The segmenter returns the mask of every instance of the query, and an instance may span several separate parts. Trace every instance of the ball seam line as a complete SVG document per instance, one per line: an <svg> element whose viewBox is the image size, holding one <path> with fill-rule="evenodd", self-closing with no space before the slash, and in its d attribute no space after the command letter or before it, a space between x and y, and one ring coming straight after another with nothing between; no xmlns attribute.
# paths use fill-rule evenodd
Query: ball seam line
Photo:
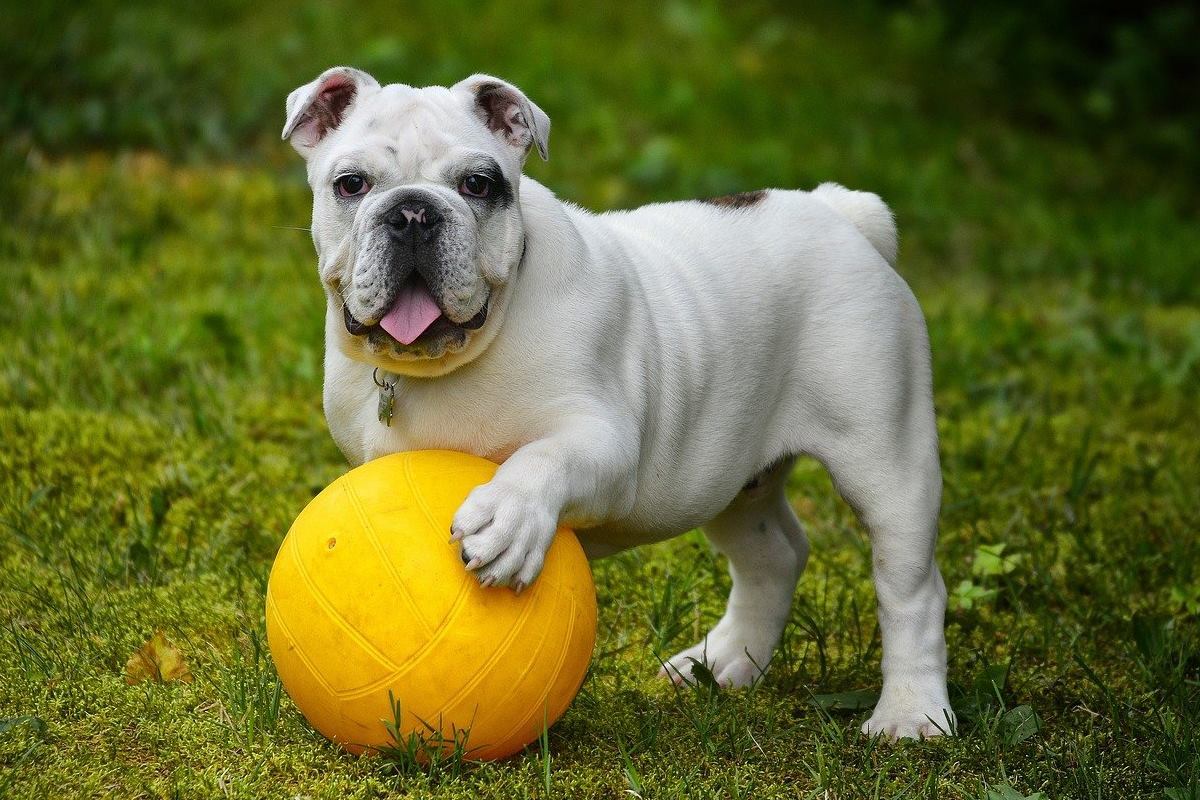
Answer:
<svg viewBox="0 0 1200 800"><path fill-rule="evenodd" d="M384 550L351 483L346 481L346 492L354 508L363 531L386 571L398 589L411 614L418 620L427 638L432 636L434 631L422 613L418 605L414 600ZM409 493L414 495L411 479L408 475L408 463L406 458L405 463L405 473L409 483Z"/></svg>
<svg viewBox="0 0 1200 800"><path fill-rule="evenodd" d="M442 705L434 716L440 718L451 708L458 703L472 690L479 684L495 664L507 651L524 627L532 613L534 603L525 603L519 616L503 639L485 662L480 665L472 679L462 686L459 691ZM453 620L447 620L447 627Z"/></svg>
<svg viewBox="0 0 1200 800"><path fill-rule="evenodd" d="M444 636L450 627L444 621L429 639L419 648L406 658L405 663L397 667L396 671L365 686L337 694L340 699L347 700L357 699L383 687L388 684L403 677L407 672L418 664L423 656L437 644ZM468 597L470 585L464 580L447 616L447 621L453 618Z"/></svg>
<svg viewBox="0 0 1200 800"><path fill-rule="evenodd" d="M416 490L416 485L412 472L412 455L407 453L404 462L404 473L408 484L409 494L414 498L416 506L425 518L430 530L437 530L439 526L425 499L424 494ZM452 619L454 607L457 603L457 597L456 602L439 623L439 629L446 627L448 621ZM465 586L472 576L468 576L461 585ZM417 451L421 453L430 451Z"/></svg>
<svg viewBox="0 0 1200 800"><path fill-rule="evenodd" d="M382 666L390 671L395 671L399 667L381 652L368 640L346 622L335 607L321 591L307 571L298 553L298 541L294 538L291 543L297 572L308 587L314 598L320 605L328 618L357 643Z"/></svg>
<svg viewBox="0 0 1200 800"><path fill-rule="evenodd" d="M570 604L569 617L569 623L559 650L558 660L553 671L553 675L541 697L526 716L500 739L506 742L510 740L514 734L526 727L539 709L543 710L543 714L547 723L552 724L546 704L551 693L555 689L565 663L574 630L577 617L577 606L575 600L568 595L567 598ZM561 599L563 595L560 591L558 595Z"/></svg>
<svg viewBox="0 0 1200 800"><path fill-rule="evenodd" d="M542 626L541 635L535 647L529 648L533 653L533 657L522 672L520 678L529 672L529 666L536 662L538 656L542 651L550 632L550 625ZM494 701L493 706L502 707L515 692L519 683L518 677L509 688L507 693ZM532 604L536 601L542 599L546 596L546 592L539 592L541 584L534 584L534 592L530 594L528 602ZM553 599L557 604L553 611L558 612L557 605L561 605L562 593L556 590ZM509 733L499 741L506 741L512 733Z"/></svg>
<svg viewBox="0 0 1200 800"><path fill-rule="evenodd" d="M295 653L304 664L310 673L330 696L337 697L337 692L328 682L299 646L292 646L291 651ZM269 592L267 598L268 603L267 614L273 616L288 641L295 645L296 639L283 617L273 596ZM274 614L269 613L274 609Z"/></svg>

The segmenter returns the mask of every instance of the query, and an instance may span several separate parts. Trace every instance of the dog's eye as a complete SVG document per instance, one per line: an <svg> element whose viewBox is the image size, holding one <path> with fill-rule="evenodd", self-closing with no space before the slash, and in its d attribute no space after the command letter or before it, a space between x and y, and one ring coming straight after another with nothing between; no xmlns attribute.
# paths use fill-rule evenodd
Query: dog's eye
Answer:
<svg viewBox="0 0 1200 800"><path fill-rule="evenodd" d="M491 178L481 174L472 174L465 178L459 186L459 193L473 197L484 198L490 195L493 182Z"/></svg>
<svg viewBox="0 0 1200 800"><path fill-rule="evenodd" d="M363 195L369 191L371 187L364 176L354 173L348 173L337 177L334 182L335 190L339 196L346 198Z"/></svg>

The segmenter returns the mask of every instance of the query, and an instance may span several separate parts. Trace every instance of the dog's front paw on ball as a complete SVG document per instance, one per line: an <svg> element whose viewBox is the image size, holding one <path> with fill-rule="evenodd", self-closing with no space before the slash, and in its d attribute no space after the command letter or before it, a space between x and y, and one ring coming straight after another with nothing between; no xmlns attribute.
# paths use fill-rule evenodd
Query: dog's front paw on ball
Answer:
<svg viewBox="0 0 1200 800"><path fill-rule="evenodd" d="M481 584L486 586L509 585L519 591L529 585L541 571L546 553L557 527L557 521L553 513L542 504L509 487L488 483L474 489L457 512L451 526L452 539L461 541L461 557L467 568L475 573Z"/></svg>

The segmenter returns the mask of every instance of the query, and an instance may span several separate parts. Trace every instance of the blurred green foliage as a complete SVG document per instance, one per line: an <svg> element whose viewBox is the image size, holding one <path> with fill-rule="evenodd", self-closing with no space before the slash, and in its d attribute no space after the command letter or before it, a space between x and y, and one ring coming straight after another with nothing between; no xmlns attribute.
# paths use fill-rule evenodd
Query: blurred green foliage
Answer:
<svg viewBox="0 0 1200 800"><path fill-rule="evenodd" d="M277 115L279 99L297 79L333 63L350 63L412 83L452 81L481 63L520 63L519 81L569 80L557 95L602 101L612 93L589 96L622 71L597 69L585 87L557 68L586 54L600 64L636 53L642 68L634 81L682 112L712 77L744 78L776 48L789 46L789 21L830 22L831 10L812 3L750 2L727 8L713 2L671 2L663 6L531 2L480 4L458 0L400 8L385 2L292 2L124 3L102 0L85 4L31 3L7 9L9 40L0 53L0 64L9 81L0 111L0 127L26 133L44 147L60 151L83 146L149 146L163 151L231 157L261 138ZM940 0L863 0L840 13L874 28L874 40L863 47L899 50L932 75L947 77L948 98L976 104L972 111L998 106L1096 143L1114 135L1195 169L1200 111L1200 9L1184 0L1145 4L1063 1L1029 4ZM733 112L750 96L727 81L716 105ZM667 86L657 78L684 65L694 80ZM665 30L644 20L660 11ZM687 55L704 55L700 71Z"/></svg>
<svg viewBox="0 0 1200 800"><path fill-rule="evenodd" d="M897 42L932 68L952 71L961 91L963 83L1029 123L1065 132L1094 143L1117 136L1135 148L1195 171L1197 163L1200 126L1200 7L1186 0L1147 3L1052 1L1036 3L1013 3L1000 0L912 0L908 2L881 2L880 7L891 10L890 31Z"/></svg>
<svg viewBox="0 0 1200 800"><path fill-rule="evenodd" d="M1194 255L1200 248L1196 184L1187 166L1197 149L1189 122L1196 107L1167 100L1191 84L1168 77L1180 60L1175 43L1156 61L1146 56L1135 70L1091 40L1136 40L1157 54L1159 36L1174 42L1195 24L1189 13L1112 11L1106 39L1100 11L1078 12L1079 32L1068 25L1074 5L1029 9L969 4L857 5L850 11L805 4L754 2L725 6L712 1L575 5L524 0L485 5L457 0L400 7L377 0L315 2L116 3L32 3L10 8L0 41L3 182L17 182L0 196L1 210L28 188L15 179L33 154L50 158L75 151L153 149L173 158L295 165L290 149L278 143L285 94L331 64L352 63L388 82L447 83L476 71L493 71L525 87L554 120L551 164L532 166L535 175L567 197L601 209L764 186L810 186L827 178L879 191L906 219L924 218L920 231L952 270L982 258L1016 280L1052 273L1086 276L1092 292L1127 292L1173 302L1200 299ZM1030 129L1017 109L1054 113L1062 134L1045 141L1013 133ZM1107 91L1119 113L1103 124L1078 109L1095 91ZM1168 139L1180 145L1143 152L1151 123ZM997 259L975 250L993 245L979 230L996 232ZM1168 226L1185 228L1177 238L1144 235ZM1017 238L1031 245L1016 251L1006 245ZM1133 103L1157 110L1144 116Z"/></svg>

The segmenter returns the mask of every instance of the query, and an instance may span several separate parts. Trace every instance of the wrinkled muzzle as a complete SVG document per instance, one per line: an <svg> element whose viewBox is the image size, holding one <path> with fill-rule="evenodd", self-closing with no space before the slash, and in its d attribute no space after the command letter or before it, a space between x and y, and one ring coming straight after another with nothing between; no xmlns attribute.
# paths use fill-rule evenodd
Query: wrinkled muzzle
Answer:
<svg viewBox="0 0 1200 800"><path fill-rule="evenodd" d="M476 234L465 213L440 192L425 188L397 187L361 207L355 223L358 243L349 282L343 289L348 330L356 336L377 325L402 345L411 345L441 319L459 327L479 327L485 319L488 288L476 263Z"/></svg>

